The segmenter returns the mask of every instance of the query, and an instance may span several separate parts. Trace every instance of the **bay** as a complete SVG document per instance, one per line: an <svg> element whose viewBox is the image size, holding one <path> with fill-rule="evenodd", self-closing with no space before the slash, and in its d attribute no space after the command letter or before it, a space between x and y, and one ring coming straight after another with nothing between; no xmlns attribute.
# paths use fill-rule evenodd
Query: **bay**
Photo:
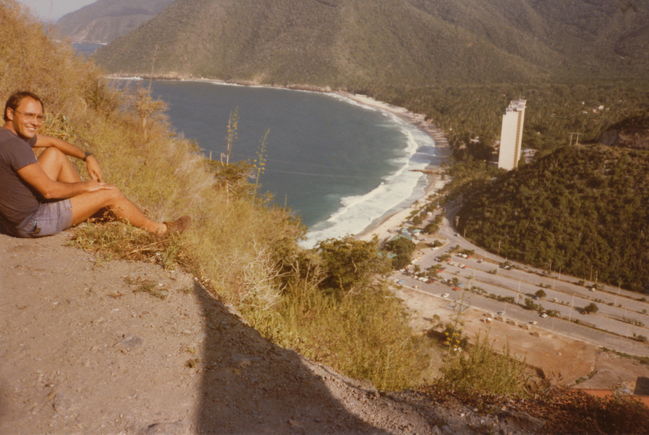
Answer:
<svg viewBox="0 0 649 435"><path fill-rule="evenodd" d="M209 155L216 159L225 151L227 122L232 113L238 113L237 139L232 150L232 160L255 160L260 152L261 138L268 132L264 153L266 168L261 178L261 190L273 194L275 203L290 207L309 228L306 245L312 245L323 238L336 237L359 232L389 210L397 206L422 190L425 180L420 173L409 171L426 167L434 154L434 143L429 136L389 113L357 104L329 94L269 88L234 86L203 82L177 81L152 81L151 86L152 95L167 102L170 122L179 133L194 141Z"/></svg>

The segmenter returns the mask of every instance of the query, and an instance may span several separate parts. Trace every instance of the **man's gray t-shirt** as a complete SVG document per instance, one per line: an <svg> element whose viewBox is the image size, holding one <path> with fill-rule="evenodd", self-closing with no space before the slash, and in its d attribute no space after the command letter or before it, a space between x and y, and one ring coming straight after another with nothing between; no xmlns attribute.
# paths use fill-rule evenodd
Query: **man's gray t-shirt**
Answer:
<svg viewBox="0 0 649 435"><path fill-rule="evenodd" d="M36 212L39 207L39 199L31 188L19 176L17 171L22 168L37 161L31 148L36 142L36 136L27 141L19 137L11 131L5 128L0 128L0 221L4 220L9 226L14 228L26 218Z"/></svg>

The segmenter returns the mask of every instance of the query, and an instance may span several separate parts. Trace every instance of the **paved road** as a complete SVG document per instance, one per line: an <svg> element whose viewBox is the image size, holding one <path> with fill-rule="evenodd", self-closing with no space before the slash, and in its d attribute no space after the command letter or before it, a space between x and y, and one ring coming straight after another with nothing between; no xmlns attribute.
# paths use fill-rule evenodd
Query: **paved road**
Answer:
<svg viewBox="0 0 649 435"><path fill-rule="evenodd" d="M420 251L412 263L419 266L422 271L440 262L435 258L450 253L455 246L476 252L471 258L465 259L453 254L451 260L442 263L445 269L438 275L445 280L456 278L460 284L460 291L453 291L452 287L437 281L429 284L419 281L409 273L397 272L394 276L405 286L425 291L437 297L448 293L449 304L460 299L471 306L491 313L504 312L505 317L521 322L538 322L538 326L551 331L633 355L649 356L649 344L632 340L633 334L649 337L649 302L640 300L643 295L610 286L603 286L602 290L591 291L582 285L578 285L579 278L540 269L509 261L514 266L509 271L498 266L507 260L473 244L456 233L445 217L438 233L420 238L424 242L431 242L436 239L445 242L444 246L435 249L427 248ZM511 297L517 303L522 303L540 289L547 294L543 297L533 301L547 310L556 310L560 318L543 318L535 311L526 310L517 305L500 301L465 290L472 287L479 288L478 292L496 297ZM598 308L598 313L582 314L576 310L591 303L595 303ZM577 320L583 324L576 324L570 320Z"/></svg>

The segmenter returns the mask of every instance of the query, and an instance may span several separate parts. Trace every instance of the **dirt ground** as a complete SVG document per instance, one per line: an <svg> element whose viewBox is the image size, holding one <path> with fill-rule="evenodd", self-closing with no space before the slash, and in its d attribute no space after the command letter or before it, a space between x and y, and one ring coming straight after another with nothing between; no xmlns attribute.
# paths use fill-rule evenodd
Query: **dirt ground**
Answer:
<svg viewBox="0 0 649 435"><path fill-rule="evenodd" d="M414 392L384 393L376 391L371 385L348 378L265 340L230 308L213 297L190 276L178 271L164 271L158 265L121 261L103 262L84 252L65 246L67 234L35 240L21 240L0 235L0 434L81 433L172 434L201 433L379 433L420 434L493 433L543 433L543 421L516 410L486 414L473 406L456 401L440 402ZM617 364L600 355L598 364L613 368Z"/></svg>
<svg viewBox="0 0 649 435"><path fill-rule="evenodd" d="M485 415L461 403L443 407L411 400L408 391L396 396L376 391L371 385L346 378L287 349L274 346L246 324L231 307L223 305L185 273L162 270L158 265L121 261L103 262L84 252L65 246L67 234L35 240L16 239L0 235L0 434L81 433L174 434L197 433L408 433L427 434L476 433L475 427L516 432L529 421L507 414Z"/></svg>
<svg viewBox="0 0 649 435"><path fill-rule="evenodd" d="M164 271L154 264L123 262L100 262L86 253L64 246L66 234L37 240L19 240L0 235L0 433L240 433L434 432L434 425L406 405L384 398L371 389L266 341L231 310L212 297L186 273Z"/></svg>
<svg viewBox="0 0 649 435"><path fill-rule="evenodd" d="M635 360L618 356L587 343L569 338L532 325L515 326L502 321L483 322L483 312L473 309L466 309L461 316L466 336L474 337L478 334L488 334L496 349L508 347L511 353L535 368L539 368L552 383L565 386L573 386L578 381L577 388L618 390L622 389L633 393L645 379L649 379L649 366L642 364ZM396 291L398 296L404 300L413 313L413 325L419 330L424 331L433 327L435 314L445 323L453 318L454 312L448 309L448 301L404 288Z"/></svg>

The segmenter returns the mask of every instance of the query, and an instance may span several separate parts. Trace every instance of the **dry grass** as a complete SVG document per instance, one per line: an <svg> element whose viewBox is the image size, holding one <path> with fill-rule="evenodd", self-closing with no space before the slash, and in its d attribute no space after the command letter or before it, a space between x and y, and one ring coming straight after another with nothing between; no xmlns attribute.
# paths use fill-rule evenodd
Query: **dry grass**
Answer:
<svg viewBox="0 0 649 435"><path fill-rule="evenodd" d="M526 395L530 378L527 367L524 362L517 359L511 355L507 347L500 353L495 352L493 345L488 336L482 336L478 335L475 339L473 344L466 347L463 351L449 355L445 365L441 368L442 376L439 382L447 388L465 393L492 394L503 396L521 397Z"/></svg>
<svg viewBox="0 0 649 435"><path fill-rule="evenodd" d="M317 278L285 266L294 258L307 255L298 248L296 241L305 231L284 209L272 207L253 193L256 187L242 185L242 172L251 166L232 164L224 166L209 163L192 142L179 138L169 128L160 110L164 106L140 91L129 97L107 87L96 67L73 54L67 45L54 43L44 35L42 27L24 14L14 0L0 0L0 38L5 42L0 47L0 98L4 99L14 91L25 89L41 94L46 104L46 121L43 132L63 138L93 152L101 164L107 181L116 185L155 219L168 220L188 213L193 219L193 227L181 236L162 241L120 222L95 222L79 226L73 233L72 244L98 253L101 257L153 261L167 267L180 266L199 277L220 298L235 305L251 324L277 343L292 347L349 375L370 380L381 388L394 389L412 385L425 365L425 350L409 329L402 305L383 290L370 288L338 300L326 296L317 286Z"/></svg>
<svg viewBox="0 0 649 435"><path fill-rule="evenodd" d="M414 337L408 323L408 315L401 302L379 284L360 292L347 293L340 299L325 294L315 287L299 284L288 290L291 296L283 298L272 319L263 319L257 323L265 333L284 345L298 350L307 356L330 365L353 377L372 381L376 387L386 390L393 390L411 387L421 382L421 375L428 365L428 353L432 345L424 338Z"/></svg>

